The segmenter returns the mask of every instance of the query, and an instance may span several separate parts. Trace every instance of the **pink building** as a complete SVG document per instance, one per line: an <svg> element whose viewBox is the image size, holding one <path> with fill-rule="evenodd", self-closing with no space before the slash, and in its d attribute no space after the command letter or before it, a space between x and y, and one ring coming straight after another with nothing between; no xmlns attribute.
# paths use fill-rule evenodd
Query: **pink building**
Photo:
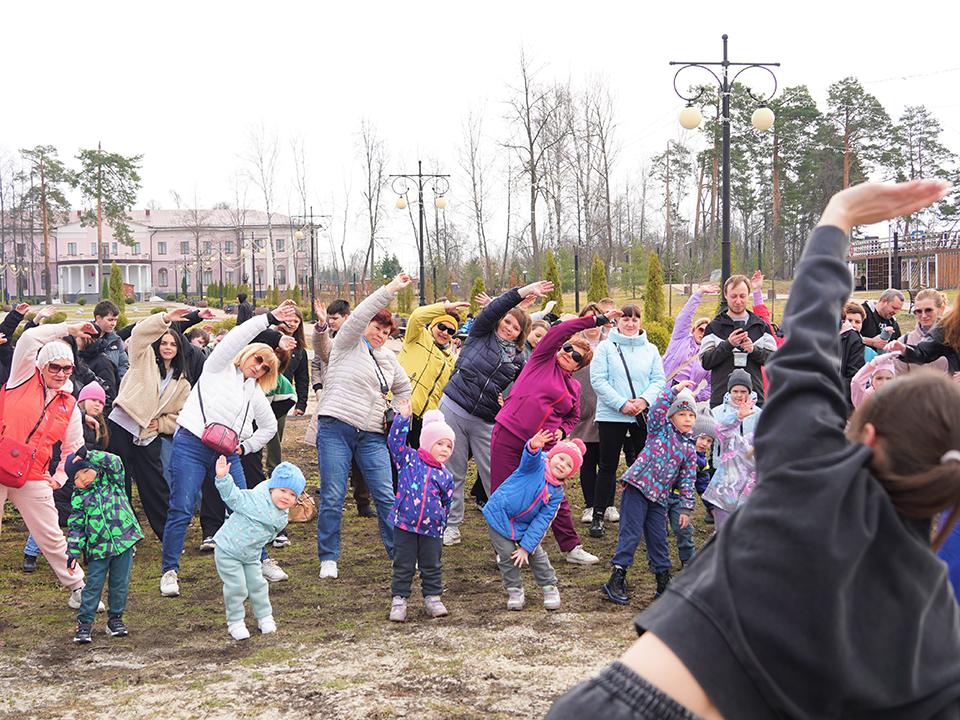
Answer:
<svg viewBox="0 0 960 720"><path fill-rule="evenodd" d="M143 301L154 295L162 297L182 294L182 278L186 275L188 294L196 295L213 282L240 284L246 282L261 295L272 285L284 290L298 284L305 287L310 277L309 231L299 242L294 235L301 225L294 226L289 217L274 213L270 229L264 212L228 209L206 210L143 210L130 211L133 246L117 242L107 224L103 226L103 273L108 276L113 260L120 266L124 282L133 285L136 298ZM54 296L68 303L84 296L89 301L96 300L102 280L98 273L96 227L81 227L78 211L72 211L69 222L51 231L50 261ZM42 238L34 231L40 265L23 274L40 276L42 268ZM6 273L3 286L12 290L17 287L15 278ZM43 294L42 283L33 282L39 296ZM19 248L25 259L31 253ZM26 292L34 294L29 284Z"/></svg>

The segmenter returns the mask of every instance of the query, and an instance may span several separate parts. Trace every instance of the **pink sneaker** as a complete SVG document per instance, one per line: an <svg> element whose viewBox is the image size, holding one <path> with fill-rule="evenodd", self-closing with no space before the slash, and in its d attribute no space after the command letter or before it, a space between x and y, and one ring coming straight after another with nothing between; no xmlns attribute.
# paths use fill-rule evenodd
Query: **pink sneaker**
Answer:
<svg viewBox="0 0 960 720"><path fill-rule="evenodd" d="M508 592L509 594L507 602L507 610L521 610L525 604L524 588L520 588L508 588Z"/></svg>
<svg viewBox="0 0 960 720"><path fill-rule="evenodd" d="M434 618L445 616L449 614L442 602L440 596L425 596L425 603L427 614Z"/></svg>
<svg viewBox="0 0 960 720"><path fill-rule="evenodd" d="M389 620L395 622L405 622L407 611L407 599L399 596L394 596L392 599L392 603L389 616Z"/></svg>

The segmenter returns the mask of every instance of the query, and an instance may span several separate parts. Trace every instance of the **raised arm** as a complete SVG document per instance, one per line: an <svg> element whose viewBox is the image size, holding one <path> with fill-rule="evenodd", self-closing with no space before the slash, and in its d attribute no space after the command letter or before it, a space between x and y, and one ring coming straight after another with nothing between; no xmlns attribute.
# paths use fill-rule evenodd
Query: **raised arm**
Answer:
<svg viewBox="0 0 960 720"><path fill-rule="evenodd" d="M811 236L795 277L784 315L787 339L766 368L771 388L756 433L756 453L759 477L766 476L779 465L800 458L805 460L839 451L846 442L843 430L847 415L846 398L839 373L839 339L836 329L836 320L851 290L851 278L846 265L849 231L854 225L869 224L914 212L946 194L949 184L942 181L913 181L897 185L859 185L837 194L830 201L817 228Z"/></svg>
<svg viewBox="0 0 960 720"><path fill-rule="evenodd" d="M598 326L597 316L590 316L566 321L553 326L549 329L534 349L527 364L538 364L552 359L567 341L577 332ZM601 315L604 320L606 324L606 318Z"/></svg>
<svg viewBox="0 0 960 720"><path fill-rule="evenodd" d="M343 323L334 340L332 353L341 348L346 349L353 348L360 340L369 323L380 310L388 306L402 288L410 284L410 278L402 272L388 284L378 289L362 301Z"/></svg>

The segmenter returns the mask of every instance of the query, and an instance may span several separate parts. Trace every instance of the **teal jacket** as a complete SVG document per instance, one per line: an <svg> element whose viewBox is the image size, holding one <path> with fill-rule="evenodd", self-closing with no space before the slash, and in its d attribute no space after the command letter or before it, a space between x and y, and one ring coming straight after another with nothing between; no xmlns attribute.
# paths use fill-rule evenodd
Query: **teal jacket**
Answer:
<svg viewBox="0 0 960 720"><path fill-rule="evenodd" d="M71 499L72 509L68 522L68 558L79 560L84 553L88 560L100 560L120 555L130 549L144 536L126 495L124 479L124 468L121 459L112 453L88 449L86 460L97 468L97 478L85 488L75 488Z"/></svg>
<svg viewBox="0 0 960 720"><path fill-rule="evenodd" d="M263 546L274 539L279 532L288 524L288 510L282 510L275 505L271 497L267 482L262 482L254 488L241 490L236 485L229 472L224 478L216 478L216 486L225 503L232 513L214 537L215 543L220 550L245 563L259 562Z"/></svg>

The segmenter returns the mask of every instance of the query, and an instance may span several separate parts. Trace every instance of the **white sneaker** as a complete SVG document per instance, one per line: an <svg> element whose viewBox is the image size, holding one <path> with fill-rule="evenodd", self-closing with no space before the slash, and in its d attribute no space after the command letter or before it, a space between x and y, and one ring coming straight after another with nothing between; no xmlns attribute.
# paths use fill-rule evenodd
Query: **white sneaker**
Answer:
<svg viewBox="0 0 960 720"><path fill-rule="evenodd" d="M566 555L566 561L571 564L586 565L596 564L599 562L599 558L587 552L583 549L582 545L579 545Z"/></svg>
<svg viewBox="0 0 960 720"><path fill-rule="evenodd" d="M262 573L264 578L270 582L277 582L284 581L289 579L289 575L280 568L276 561L271 558L266 558L261 564Z"/></svg>
<svg viewBox="0 0 960 720"><path fill-rule="evenodd" d="M290 541L286 535L281 533L282 534L277 535L272 544L274 548L281 548L289 546L291 544Z"/></svg>
<svg viewBox="0 0 960 720"><path fill-rule="evenodd" d="M160 587L161 595L165 597L179 596L178 574L176 570L171 570L164 573L161 578Z"/></svg>
<svg viewBox="0 0 960 720"><path fill-rule="evenodd" d="M72 591L67 605L72 609L78 609L81 607L82 593L83 588L79 588ZM105 612L106 608L102 601L99 601L96 613L97 612Z"/></svg>
<svg viewBox="0 0 960 720"><path fill-rule="evenodd" d="M582 516L581 520L583 524L592 524L593 512L593 508L591 507L586 509Z"/></svg>
<svg viewBox="0 0 960 720"><path fill-rule="evenodd" d="M450 546L461 543L461 534L458 527L449 526L444 530L443 541L443 546Z"/></svg>
<svg viewBox="0 0 960 720"><path fill-rule="evenodd" d="M605 511L604 518L605 521L611 523L618 523L620 519L620 515L616 508L612 506L608 506Z"/></svg>
<svg viewBox="0 0 960 720"><path fill-rule="evenodd" d="M336 579L338 576L337 562L330 560L321 561L319 576L320 579L329 578Z"/></svg>
<svg viewBox="0 0 960 720"><path fill-rule="evenodd" d="M227 627L229 633L232 638L238 641L248 639L250 634L243 620L240 621L228 622Z"/></svg>
<svg viewBox="0 0 960 720"><path fill-rule="evenodd" d="M277 629L277 626L272 614L258 620L258 626L262 634L276 633Z"/></svg>

